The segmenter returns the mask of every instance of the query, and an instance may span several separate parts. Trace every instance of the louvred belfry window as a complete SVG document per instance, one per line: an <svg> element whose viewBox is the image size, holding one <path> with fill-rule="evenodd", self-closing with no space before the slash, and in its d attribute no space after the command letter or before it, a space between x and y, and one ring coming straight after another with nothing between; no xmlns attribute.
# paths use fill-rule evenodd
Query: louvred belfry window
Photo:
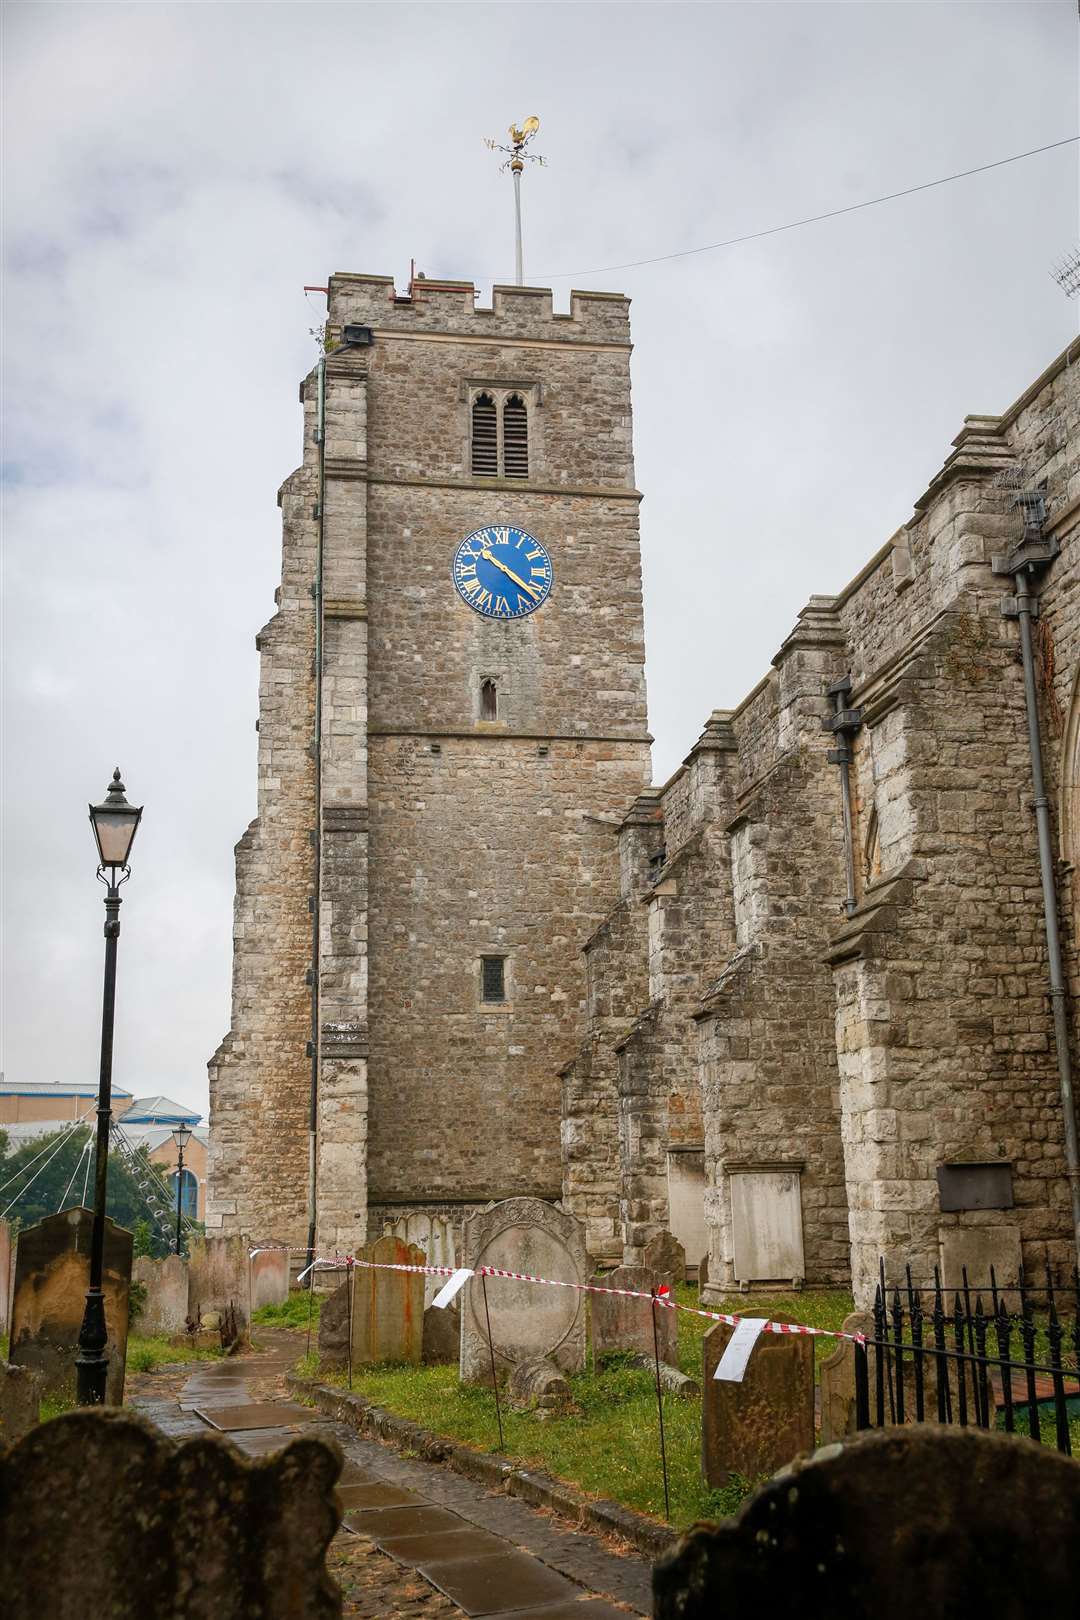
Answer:
<svg viewBox="0 0 1080 1620"><path fill-rule="evenodd" d="M503 414L504 477L527 479L529 471L528 436L528 421L526 405L519 395L512 395L506 401Z"/></svg>
<svg viewBox="0 0 1080 1620"><path fill-rule="evenodd" d="M498 423L496 406L490 395L482 392L475 400L472 407L471 471L473 476L498 477Z"/></svg>

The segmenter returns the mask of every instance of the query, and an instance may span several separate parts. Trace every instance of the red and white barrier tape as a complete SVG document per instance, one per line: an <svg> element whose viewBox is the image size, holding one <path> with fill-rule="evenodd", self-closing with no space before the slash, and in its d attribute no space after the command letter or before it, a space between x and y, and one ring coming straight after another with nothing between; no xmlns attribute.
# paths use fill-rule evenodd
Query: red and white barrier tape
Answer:
<svg viewBox="0 0 1080 1620"><path fill-rule="evenodd" d="M602 1285L544 1278L488 1266L470 1268L367 1261L348 1254L331 1257L318 1257L297 1277L300 1282L313 1270L360 1268L422 1274L448 1278L464 1273L468 1276L501 1278L546 1286L560 1287L586 1293L614 1295L641 1299L660 1306L736 1327L747 1318L738 1315L716 1312L680 1303L672 1297L666 1285L653 1294L638 1290L606 1287ZM866 1343L866 1336L799 1324L767 1321L761 1331L784 1335L821 1336L861 1343ZM306 1248L289 1251L307 1253ZM263 1250L252 1250L253 1255Z"/></svg>

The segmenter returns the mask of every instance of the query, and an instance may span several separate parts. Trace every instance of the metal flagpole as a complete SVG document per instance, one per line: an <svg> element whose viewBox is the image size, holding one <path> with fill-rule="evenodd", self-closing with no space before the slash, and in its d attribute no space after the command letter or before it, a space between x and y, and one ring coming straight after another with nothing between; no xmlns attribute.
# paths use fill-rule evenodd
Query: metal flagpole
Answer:
<svg viewBox="0 0 1080 1620"><path fill-rule="evenodd" d="M532 116L525 120L520 129L515 125L510 125L509 134L512 144L508 147L489 139L484 142L490 149L507 154L507 160L501 168L511 170L514 186L515 224L515 279L518 286L524 285L522 220L521 213L521 177L526 160L543 164L545 160L537 154L525 150L527 144L540 128L539 118Z"/></svg>

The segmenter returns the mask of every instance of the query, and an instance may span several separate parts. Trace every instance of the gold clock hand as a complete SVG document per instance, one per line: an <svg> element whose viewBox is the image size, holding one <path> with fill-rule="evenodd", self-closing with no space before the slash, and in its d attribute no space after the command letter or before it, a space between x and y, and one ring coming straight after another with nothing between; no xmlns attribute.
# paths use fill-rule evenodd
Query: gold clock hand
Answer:
<svg viewBox="0 0 1080 1620"><path fill-rule="evenodd" d="M534 598L539 594L536 587L526 583L519 576L492 554L491 549L483 548L481 555L495 566L514 582L518 587Z"/></svg>

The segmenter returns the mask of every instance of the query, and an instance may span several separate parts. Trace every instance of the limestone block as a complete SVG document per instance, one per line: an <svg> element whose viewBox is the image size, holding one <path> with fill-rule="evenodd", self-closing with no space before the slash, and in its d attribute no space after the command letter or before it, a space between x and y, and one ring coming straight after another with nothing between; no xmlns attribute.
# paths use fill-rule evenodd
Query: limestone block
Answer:
<svg viewBox="0 0 1080 1620"><path fill-rule="evenodd" d="M487 1279L486 1288L497 1374L505 1377L518 1362L547 1356L564 1372L582 1371L585 1358L585 1294L579 1290L589 1275L583 1224L538 1198L515 1198L492 1204L465 1221L463 1263L471 1267L486 1266L578 1285L574 1287L549 1287L497 1277ZM482 1280L474 1276L466 1285L463 1298L460 1372L464 1383L489 1383L491 1376Z"/></svg>
<svg viewBox="0 0 1080 1620"><path fill-rule="evenodd" d="M342 1465L335 1442L302 1437L271 1457L250 1462L223 1437L209 1434L178 1446L142 1420L123 1411L80 1410L38 1426L0 1456L0 1497L5 1503L3 1578L6 1613L74 1620L96 1613L114 1620L147 1620L148 1616L214 1615L216 1620L329 1620L341 1614L341 1596L325 1569L325 1552L340 1519L333 1487ZM93 1482L93 1512L83 1512L88 1480Z"/></svg>
<svg viewBox="0 0 1080 1620"><path fill-rule="evenodd" d="M943 1289L949 1294L963 1288L965 1267L970 1288L985 1295L989 1293L991 1265L999 1290L1014 1290L1018 1287L1021 1263L1021 1239L1019 1225L1001 1223L994 1225L940 1227L939 1233L940 1268ZM1017 1295L1009 1303L1015 1303Z"/></svg>
<svg viewBox="0 0 1080 1620"><path fill-rule="evenodd" d="M723 1486L735 1473L752 1480L774 1471L814 1448L814 1340L809 1336L762 1333L754 1346L742 1383L715 1380L714 1373L734 1329L720 1322L706 1334L703 1343L703 1405L702 1460L704 1477L710 1486Z"/></svg>
<svg viewBox="0 0 1080 1620"><path fill-rule="evenodd" d="M554 1410L565 1409L570 1403L570 1387L560 1370L546 1357L516 1363L510 1376L508 1390L510 1404L517 1410L533 1409Z"/></svg>

